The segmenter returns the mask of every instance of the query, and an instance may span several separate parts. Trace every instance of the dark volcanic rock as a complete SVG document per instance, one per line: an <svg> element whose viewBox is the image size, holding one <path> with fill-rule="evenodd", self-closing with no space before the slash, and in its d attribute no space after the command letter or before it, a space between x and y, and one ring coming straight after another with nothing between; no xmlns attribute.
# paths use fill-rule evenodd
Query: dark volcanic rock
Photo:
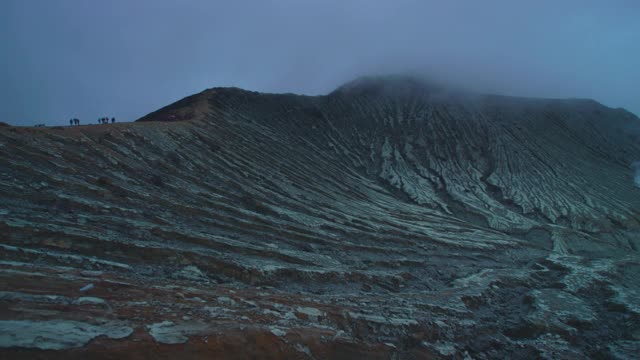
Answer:
<svg viewBox="0 0 640 360"><path fill-rule="evenodd" d="M640 156L640 120L626 111L610 109L590 100L527 99L469 94L405 78L361 78L323 97L264 94L232 88L212 88L143 117L140 122L56 129L0 128L0 303L0 354L10 358L140 358L144 357L239 358L585 358L633 356L640 343L640 324L640 189L635 186L632 165Z"/></svg>

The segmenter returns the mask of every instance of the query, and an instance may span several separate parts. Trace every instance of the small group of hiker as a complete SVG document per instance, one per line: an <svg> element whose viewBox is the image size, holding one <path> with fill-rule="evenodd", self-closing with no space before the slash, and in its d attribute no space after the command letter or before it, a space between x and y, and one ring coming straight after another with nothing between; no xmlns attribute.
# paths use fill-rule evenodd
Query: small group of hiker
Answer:
<svg viewBox="0 0 640 360"><path fill-rule="evenodd" d="M98 124L108 124L110 121L112 124L116 122L115 116L114 118L113 116L110 120L109 117L102 117L98 119ZM79 126L80 124L80 120L76 118L71 118L69 121L70 126L75 126L73 125ZM40 125L42 126L44 126L44 124ZM40 126L39 125L35 125L38 126Z"/></svg>
<svg viewBox="0 0 640 360"><path fill-rule="evenodd" d="M101 117L103 118L99 118L98 121L99 124L108 124L109 122L109 117ZM111 121L112 124L116 122L116 119L113 117L112 116Z"/></svg>
<svg viewBox="0 0 640 360"><path fill-rule="evenodd" d="M107 117L103 117L98 119L98 124L109 124L110 121L112 124L116 122L115 116L110 119ZM69 120L69 126L79 126L81 121L77 118L72 118L70 119ZM43 123L44 124L37 124L33 126L35 127L44 127L47 125ZM0 122L0 127L3 123Z"/></svg>

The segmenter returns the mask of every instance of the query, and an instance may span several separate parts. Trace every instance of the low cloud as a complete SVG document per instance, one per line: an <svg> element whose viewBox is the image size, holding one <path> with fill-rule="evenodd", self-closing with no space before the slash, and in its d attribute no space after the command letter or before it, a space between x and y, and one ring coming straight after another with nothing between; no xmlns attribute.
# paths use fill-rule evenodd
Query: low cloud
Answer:
<svg viewBox="0 0 640 360"><path fill-rule="evenodd" d="M255 91L326 94L345 82L362 75L423 73L449 84L480 92L525 96L593 98L606 105L625 108L640 114L640 102L637 92L637 65L640 61L640 48L635 35L640 33L640 0L589 1L579 0L520 2L506 0L480 1L354 0L297 1L293 0L235 1L116 0L88 3L83 0L2 0L0 43L4 45L0 64L0 119L17 126L42 123L64 125L71 118L78 118L86 124L101 116L114 116L120 121L133 120L183 97L216 86L236 86ZM598 46L585 45L586 38Z"/></svg>

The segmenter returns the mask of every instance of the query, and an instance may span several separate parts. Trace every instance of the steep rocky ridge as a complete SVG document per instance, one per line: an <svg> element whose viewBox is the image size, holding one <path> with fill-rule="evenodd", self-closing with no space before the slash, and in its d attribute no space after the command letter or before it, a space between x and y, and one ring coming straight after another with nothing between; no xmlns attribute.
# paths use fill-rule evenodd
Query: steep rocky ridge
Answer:
<svg viewBox="0 0 640 360"><path fill-rule="evenodd" d="M633 163L640 158L640 119L622 109L614 110L590 100L531 99L471 94L404 78L360 78L323 97L257 93L234 88L211 88L150 114L135 123L56 128L0 128L0 265L1 289L0 352L25 359L41 351L48 356L135 358L147 355L198 357L212 356L312 358L342 357L419 358L546 358L628 357L639 347L640 189L634 185ZM84 335L65 340L68 333Z"/></svg>

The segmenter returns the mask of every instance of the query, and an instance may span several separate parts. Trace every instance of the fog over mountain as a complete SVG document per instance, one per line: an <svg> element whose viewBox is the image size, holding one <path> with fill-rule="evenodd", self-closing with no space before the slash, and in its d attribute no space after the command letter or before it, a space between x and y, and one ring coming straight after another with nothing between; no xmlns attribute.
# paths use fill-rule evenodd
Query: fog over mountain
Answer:
<svg viewBox="0 0 640 360"><path fill-rule="evenodd" d="M593 100L520 98L473 93L406 76L377 76L354 79L324 96L263 93L235 88L211 88L161 108L132 123L37 128L0 126L0 233L0 309L0 358L30 359L45 355L52 359L95 358L140 359L169 354L171 358L430 359L634 358L640 345L640 192L630 166L640 153L640 119L626 110L609 108Z"/></svg>
<svg viewBox="0 0 640 360"><path fill-rule="evenodd" d="M1 359L425 359L634 359L640 351L640 128L638 86L640 3L636 1L439 1L156 1L7 0L0 2L0 354Z"/></svg>
<svg viewBox="0 0 640 360"><path fill-rule="evenodd" d="M504 0L440 2L434 1L270 1L141 0L137 1L29 0L4 0L0 5L0 119L13 125L66 124L69 118L78 117L85 123L95 123L99 116L113 116L123 121L135 120L152 110L190 94L214 86L236 86L257 91L325 94L341 84L360 75L399 73L425 74L453 84L488 93L543 97L591 98L612 107L623 107L638 114L640 109L636 86L640 81L640 48L636 39L640 29L640 2L629 0L600 1L588 0L517 2Z"/></svg>

